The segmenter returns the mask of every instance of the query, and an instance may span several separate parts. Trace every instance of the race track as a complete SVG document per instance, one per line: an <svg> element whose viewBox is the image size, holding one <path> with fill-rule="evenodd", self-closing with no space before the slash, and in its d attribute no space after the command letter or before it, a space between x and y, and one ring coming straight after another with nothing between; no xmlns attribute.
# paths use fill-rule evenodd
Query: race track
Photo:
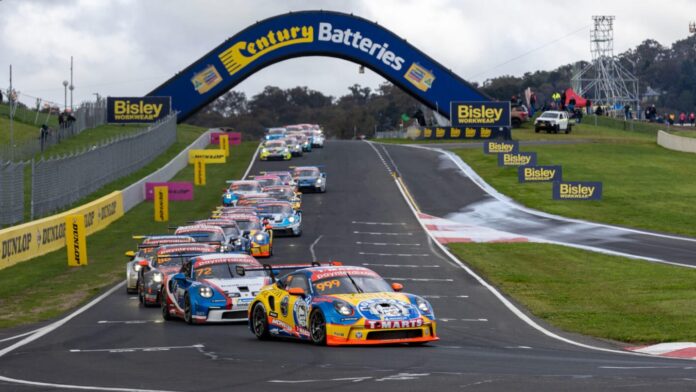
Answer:
<svg viewBox="0 0 696 392"><path fill-rule="evenodd" d="M327 194L306 194L303 199L304 234L299 238L277 238L272 262L322 261L334 260L371 267L387 279L405 284L405 291L425 296L435 307L441 341L422 347L321 347L290 341L257 341L245 324L193 326L180 322L163 322L158 308L143 308L121 286L93 307L53 331L0 357L0 390L55 390L55 383L75 390L75 386L176 391L298 391L302 390L423 391L471 389L479 391L598 390L684 391L696 389L696 369L692 361L663 359L582 348L548 336L524 322L486 288L432 245L379 156L368 143L356 141L336 141L290 162L256 162L251 172L308 164L324 165L328 176ZM421 208L432 208L434 215L459 211L459 205L444 205L432 195L442 187L437 170L424 177L416 169L440 164L438 158L425 151L400 147L388 148ZM574 336L554 331L575 341L601 348L620 350L618 346L584 337ZM463 196L457 203L477 200L474 187L446 180L451 186L462 187ZM7 378L47 384L35 386L11 382Z"/></svg>

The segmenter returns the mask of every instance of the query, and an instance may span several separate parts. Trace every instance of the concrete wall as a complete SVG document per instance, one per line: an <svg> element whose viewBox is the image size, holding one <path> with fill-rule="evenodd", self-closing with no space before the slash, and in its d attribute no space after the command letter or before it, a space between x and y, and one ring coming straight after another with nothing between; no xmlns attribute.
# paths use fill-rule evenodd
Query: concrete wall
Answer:
<svg viewBox="0 0 696 392"><path fill-rule="evenodd" d="M128 211L140 203L145 200L145 182L166 182L173 178L177 173L188 165L188 151L192 149L203 149L210 143L210 130L208 130L197 139L168 163L164 166L133 184L123 190L123 194L124 212Z"/></svg>
<svg viewBox="0 0 696 392"><path fill-rule="evenodd" d="M663 131L659 129L657 137L657 141L658 145L668 149L677 151L686 152L696 153L696 138L685 137L673 135Z"/></svg>

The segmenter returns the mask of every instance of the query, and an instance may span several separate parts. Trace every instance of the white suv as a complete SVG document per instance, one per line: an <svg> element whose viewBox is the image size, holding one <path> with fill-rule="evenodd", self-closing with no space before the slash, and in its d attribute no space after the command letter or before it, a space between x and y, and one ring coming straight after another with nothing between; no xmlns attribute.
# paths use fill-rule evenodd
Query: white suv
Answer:
<svg viewBox="0 0 696 392"><path fill-rule="evenodd" d="M564 111L547 111L543 113L536 119L534 124L535 132L540 132L540 130L546 130L549 134L550 132L557 133L564 130L566 134L570 133L572 127L569 121L568 113Z"/></svg>

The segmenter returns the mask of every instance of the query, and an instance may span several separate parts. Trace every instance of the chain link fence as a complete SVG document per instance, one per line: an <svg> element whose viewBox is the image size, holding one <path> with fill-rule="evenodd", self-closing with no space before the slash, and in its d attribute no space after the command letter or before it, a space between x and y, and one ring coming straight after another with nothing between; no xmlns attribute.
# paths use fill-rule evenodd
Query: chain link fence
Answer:
<svg viewBox="0 0 696 392"><path fill-rule="evenodd" d="M176 113L138 133L117 138L78 153L46 160L42 159L32 163L32 178L31 219L45 216L60 210L85 197L108 183L137 171L169 148L176 140Z"/></svg>
<svg viewBox="0 0 696 392"><path fill-rule="evenodd" d="M5 163L0 163L0 226L11 225L22 221L24 212L24 172L26 163L22 162L13 163L12 161Z"/></svg>
<svg viewBox="0 0 696 392"><path fill-rule="evenodd" d="M106 100L101 100L97 102L85 102L73 113L70 121L60 124L56 121L48 123L44 122L51 115L26 109L18 110L14 113L16 119L22 119L26 122L33 121L38 124L44 124L48 125L48 131L42 134L38 125L35 138L29 140L15 141L14 145L0 145L0 161L5 160L20 161L30 159L48 147L59 143L63 140L79 134L87 129L96 127L106 123ZM0 108L5 109L10 107L5 105ZM58 116L53 114L54 119Z"/></svg>

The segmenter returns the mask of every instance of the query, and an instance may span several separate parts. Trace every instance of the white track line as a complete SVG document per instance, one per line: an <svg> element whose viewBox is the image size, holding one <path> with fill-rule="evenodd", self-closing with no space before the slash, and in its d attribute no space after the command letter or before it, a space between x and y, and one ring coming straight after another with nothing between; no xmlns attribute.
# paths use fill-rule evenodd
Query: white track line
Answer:
<svg viewBox="0 0 696 392"><path fill-rule="evenodd" d="M312 261L317 261L317 260L314 248L323 236L323 234L321 235L319 235L315 241L311 244L309 249L312 256Z"/></svg>
<svg viewBox="0 0 696 392"><path fill-rule="evenodd" d="M62 319L37 330L32 334L18 342L4 349L0 350L0 358L20 347L24 346L38 339L62 326L75 317L81 314L95 305L126 284L126 281L123 281L88 303ZM135 388L118 388L91 386L87 386L47 383L16 379L4 376L0 376L0 381L19 384L63 389L82 390L115 391L136 392L173 392L165 390L139 389ZM258 146L243 177L244 179L248 175L254 163L259 151Z"/></svg>
<svg viewBox="0 0 696 392"><path fill-rule="evenodd" d="M0 340L0 343L8 341L17 339L34 333L41 330L43 327L34 330L17 335Z"/></svg>
<svg viewBox="0 0 696 392"><path fill-rule="evenodd" d="M516 316L531 327L551 338L576 346L592 350L612 353L624 355L640 356L644 357L655 358L655 356L632 352L598 347L574 341L554 333L546 329L538 324L518 308L506 298L495 288L463 263L444 246L436 240L422 222L418 218L418 214L414 207L410 202L399 182L395 180L395 183L407 204L425 232L432 238L435 245L457 265L480 283L484 287L488 290L506 307ZM372 142L366 141L368 143L372 144Z"/></svg>
<svg viewBox="0 0 696 392"><path fill-rule="evenodd" d="M242 175L242 180L246 179L246 178L249 174L253 165L255 162L261 147L261 143L259 143L255 152L251 159L249 164L243 176Z"/></svg>

